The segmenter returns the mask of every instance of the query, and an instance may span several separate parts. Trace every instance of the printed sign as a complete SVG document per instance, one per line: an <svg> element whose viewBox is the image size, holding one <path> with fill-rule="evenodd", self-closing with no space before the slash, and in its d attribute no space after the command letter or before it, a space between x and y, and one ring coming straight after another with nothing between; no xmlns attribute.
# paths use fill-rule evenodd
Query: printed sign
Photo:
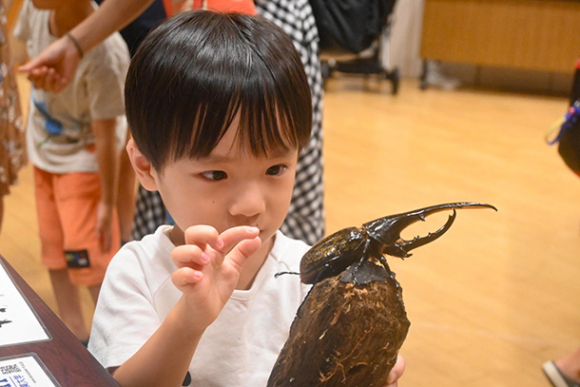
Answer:
<svg viewBox="0 0 580 387"><path fill-rule="evenodd" d="M0 387L60 387L60 385L54 378L36 355L32 354L19 355L18 357L4 358L0 358Z"/></svg>
<svg viewBox="0 0 580 387"><path fill-rule="evenodd" d="M2 264L0 264L0 346L12 345L50 339L47 332L26 300L15 285ZM0 382L0 387L4 386Z"/></svg>

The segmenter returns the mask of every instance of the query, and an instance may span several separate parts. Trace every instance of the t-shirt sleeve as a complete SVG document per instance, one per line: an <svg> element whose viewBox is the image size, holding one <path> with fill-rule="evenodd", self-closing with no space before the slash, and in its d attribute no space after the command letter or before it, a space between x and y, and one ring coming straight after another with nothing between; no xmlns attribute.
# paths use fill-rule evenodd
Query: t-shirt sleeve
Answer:
<svg viewBox="0 0 580 387"><path fill-rule="evenodd" d="M134 252L129 249L122 249L111 262L108 268L100 293L93 319L93 324L90 336L89 350L98 361L106 368L120 366L142 347L160 325L160 320L154 308L154 302L144 274L140 269L141 265Z"/></svg>
<svg viewBox="0 0 580 387"><path fill-rule="evenodd" d="M14 36L18 39L22 41L27 41L31 36L31 30L30 23L31 17L30 12L32 5L31 0L25 0L23 4L19 15L17 21L17 23L14 29Z"/></svg>
<svg viewBox="0 0 580 387"><path fill-rule="evenodd" d="M92 62L86 73L87 90L89 101L89 108L91 119L105 119L114 118L125 114L124 101L124 85L129 63L129 55L127 47L118 34L107 39L106 43L99 45L90 52Z"/></svg>

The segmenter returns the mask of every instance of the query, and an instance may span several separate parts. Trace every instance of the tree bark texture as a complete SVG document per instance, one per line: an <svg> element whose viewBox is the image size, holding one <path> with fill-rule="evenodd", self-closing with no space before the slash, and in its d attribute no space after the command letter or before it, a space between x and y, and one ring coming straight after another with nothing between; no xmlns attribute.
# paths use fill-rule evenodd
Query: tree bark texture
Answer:
<svg viewBox="0 0 580 387"><path fill-rule="evenodd" d="M325 279L314 285L301 306L291 327L289 337L279 356L268 382L268 387L302 387L321 386L384 387L389 373L396 361L398 352L407 334L410 325L402 299L402 290L392 273L387 268L388 274L384 279L361 284L356 281L345 281L344 274Z"/></svg>

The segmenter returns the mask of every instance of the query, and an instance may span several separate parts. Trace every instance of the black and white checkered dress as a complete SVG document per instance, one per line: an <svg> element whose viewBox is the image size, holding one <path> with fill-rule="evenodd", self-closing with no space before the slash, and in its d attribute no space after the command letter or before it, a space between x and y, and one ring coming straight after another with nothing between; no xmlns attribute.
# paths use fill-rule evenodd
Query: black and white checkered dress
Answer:
<svg viewBox="0 0 580 387"><path fill-rule="evenodd" d="M308 0L255 0L258 13L272 21L290 35L302 60L311 90L313 107L313 122L311 139L307 147L302 150L298 162L296 180L290 209L281 229L287 236L313 244L325 235L322 145L322 94L323 90L318 47L318 34L313 14ZM166 222L167 216L159 195L140 188L136 209L133 237L138 239L147 234L154 232L157 226Z"/></svg>

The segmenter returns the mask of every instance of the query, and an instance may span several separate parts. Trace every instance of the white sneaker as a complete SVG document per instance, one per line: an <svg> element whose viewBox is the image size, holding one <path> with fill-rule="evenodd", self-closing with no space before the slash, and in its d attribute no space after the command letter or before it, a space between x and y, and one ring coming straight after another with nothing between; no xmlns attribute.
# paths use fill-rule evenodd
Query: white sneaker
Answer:
<svg viewBox="0 0 580 387"><path fill-rule="evenodd" d="M572 380L565 376L553 361L547 361L542 365L542 369L544 373L554 387L580 387L580 384Z"/></svg>
<svg viewBox="0 0 580 387"><path fill-rule="evenodd" d="M458 79L448 76L442 73L441 69L438 63L430 59L427 63L427 67L426 86L434 87L449 91L457 89L461 83Z"/></svg>

